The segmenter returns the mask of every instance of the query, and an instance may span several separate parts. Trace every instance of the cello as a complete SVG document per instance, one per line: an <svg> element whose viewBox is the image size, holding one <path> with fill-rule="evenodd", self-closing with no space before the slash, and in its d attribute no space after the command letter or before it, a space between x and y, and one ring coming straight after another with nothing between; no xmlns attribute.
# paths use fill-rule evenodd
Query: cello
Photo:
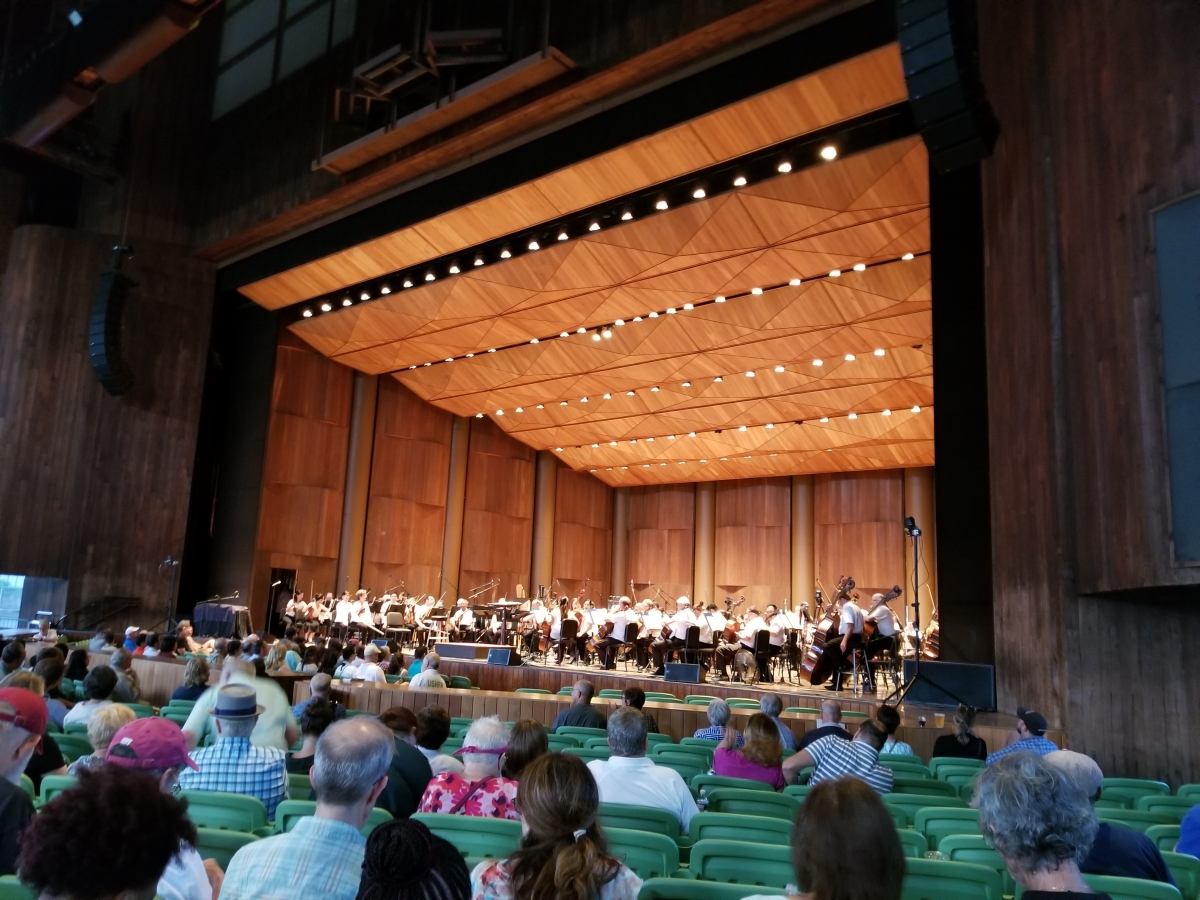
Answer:
<svg viewBox="0 0 1200 900"><path fill-rule="evenodd" d="M853 577L843 575L837 585L829 606L817 626L811 642L802 659L799 677L811 685L819 685L830 677L835 664L834 654L825 654L826 643L837 642L840 623L840 613L838 606L841 600L855 585Z"/></svg>
<svg viewBox="0 0 1200 900"><path fill-rule="evenodd" d="M877 625L876 621L873 617L875 613L886 605L889 601L898 597L904 592L899 585L894 585L892 589L884 596L882 600L872 606L870 610L864 614L864 619L863 640L868 641L875 637L877 630Z"/></svg>

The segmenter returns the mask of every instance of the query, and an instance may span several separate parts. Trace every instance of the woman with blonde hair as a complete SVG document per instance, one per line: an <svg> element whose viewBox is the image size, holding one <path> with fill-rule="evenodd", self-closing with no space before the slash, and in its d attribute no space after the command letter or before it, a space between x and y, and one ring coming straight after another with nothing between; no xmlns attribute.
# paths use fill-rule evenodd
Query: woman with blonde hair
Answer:
<svg viewBox="0 0 1200 900"><path fill-rule="evenodd" d="M94 767L104 762L108 748L117 732L125 725L136 720L136 714L129 706L115 704L98 709L87 725L87 737L94 753L77 758L67 769L67 775L77 776L81 769Z"/></svg>
<svg viewBox="0 0 1200 900"><path fill-rule="evenodd" d="M264 666L267 673L277 673L291 674L292 670L288 666L286 662L286 646L280 641L272 645L264 660Z"/></svg>
<svg viewBox="0 0 1200 900"><path fill-rule="evenodd" d="M598 823L599 792L595 781L583 760L571 755L552 753L534 759L522 771L517 799L522 817L522 846L505 861L482 861L472 873L472 900L636 900L643 881L607 851L605 839Z"/></svg>
<svg viewBox="0 0 1200 900"><path fill-rule="evenodd" d="M207 659L203 657L193 657L186 663L184 683L172 693L171 700L185 700L196 701L207 690L210 671Z"/></svg>
<svg viewBox="0 0 1200 900"><path fill-rule="evenodd" d="M714 753L713 773L720 776L744 778L765 782L779 791L786 785L782 769L783 748L778 727L770 717L763 713L755 713L748 721L744 731L744 747L736 749L736 732L728 727L724 737Z"/></svg>
<svg viewBox="0 0 1200 900"><path fill-rule="evenodd" d="M935 741L932 757L950 757L986 760L988 754L986 742L972 732L976 716L976 709L961 704L954 713L955 733L951 735L943 735Z"/></svg>

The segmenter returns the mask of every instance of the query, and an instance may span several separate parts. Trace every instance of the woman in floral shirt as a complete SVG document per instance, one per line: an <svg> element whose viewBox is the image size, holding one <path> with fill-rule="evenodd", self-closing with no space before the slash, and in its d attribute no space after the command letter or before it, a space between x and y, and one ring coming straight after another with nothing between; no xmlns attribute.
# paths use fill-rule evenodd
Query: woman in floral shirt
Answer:
<svg viewBox="0 0 1200 900"><path fill-rule="evenodd" d="M475 720L466 733L461 753L464 766L464 773L443 772L435 776L429 783L421 799L418 811L424 813L444 813L521 820L516 808L517 782L500 774L509 737L508 728L495 716Z"/></svg>

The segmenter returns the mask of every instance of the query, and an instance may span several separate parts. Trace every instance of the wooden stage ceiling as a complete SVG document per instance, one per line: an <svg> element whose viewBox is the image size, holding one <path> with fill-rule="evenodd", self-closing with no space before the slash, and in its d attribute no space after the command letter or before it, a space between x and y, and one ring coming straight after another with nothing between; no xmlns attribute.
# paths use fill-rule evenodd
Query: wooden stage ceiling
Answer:
<svg viewBox="0 0 1200 900"><path fill-rule="evenodd" d="M535 251L448 276L292 324L294 332L325 355L370 374L390 374L427 401L462 416L486 415L515 437L613 485L650 484L932 465L933 461L932 346L927 155L917 136L807 166L642 217L553 241ZM434 219L242 288L244 293L270 309L288 306L426 261L478 245L700 169L901 102L907 96L894 44Z"/></svg>

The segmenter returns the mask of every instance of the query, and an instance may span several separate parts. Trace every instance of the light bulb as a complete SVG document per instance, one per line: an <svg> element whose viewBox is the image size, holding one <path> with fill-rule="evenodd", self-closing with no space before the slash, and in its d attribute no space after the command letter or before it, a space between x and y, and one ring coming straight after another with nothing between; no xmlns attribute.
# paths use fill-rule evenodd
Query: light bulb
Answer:
<svg viewBox="0 0 1200 900"><path fill-rule="evenodd" d="M800 278L793 278L789 280L789 286L798 286L802 283Z"/></svg>
<svg viewBox="0 0 1200 900"><path fill-rule="evenodd" d="M630 390L626 392L626 396L635 396L635 391L631 390Z"/></svg>
<svg viewBox="0 0 1200 900"><path fill-rule="evenodd" d="M578 334L582 334L586 333L586 328L585 328L581 326L577 328L576 333Z"/></svg>
<svg viewBox="0 0 1200 900"><path fill-rule="evenodd" d="M892 414L890 409L884 409L881 414L881 415L886 416L891 416L891 413Z"/></svg>
<svg viewBox="0 0 1200 900"><path fill-rule="evenodd" d="M389 286L385 285L380 289L380 293L384 295L390 294L391 290Z"/></svg>
<svg viewBox="0 0 1200 900"><path fill-rule="evenodd" d="M688 437L692 438L696 438L696 434L694 431L688 433Z"/></svg>
<svg viewBox="0 0 1200 900"><path fill-rule="evenodd" d="M511 257L511 252L506 248L501 251L500 256L503 259L507 259Z"/></svg>
<svg viewBox="0 0 1200 900"><path fill-rule="evenodd" d="M683 388L684 387L688 387L692 386L690 381L686 381L682 383Z"/></svg>
<svg viewBox="0 0 1200 900"><path fill-rule="evenodd" d="M642 317L640 316L636 316L631 320L634 322L638 322L642 321Z"/></svg>
<svg viewBox="0 0 1200 900"><path fill-rule="evenodd" d="M413 282L407 279L403 281L402 286L404 288L410 288L413 286Z"/></svg>
<svg viewBox="0 0 1200 900"><path fill-rule="evenodd" d="M365 301L370 299L370 294L364 291L360 296L361 300ZM345 298L348 299L350 298Z"/></svg>
<svg viewBox="0 0 1200 900"><path fill-rule="evenodd" d="M448 363L453 362L453 358L446 358L444 361Z"/></svg>
<svg viewBox="0 0 1200 900"><path fill-rule="evenodd" d="M747 426L743 425L738 428L739 432L746 432L747 430Z"/></svg>
<svg viewBox="0 0 1200 900"><path fill-rule="evenodd" d="M493 353L496 352L495 348L489 348L487 352L489 353Z"/></svg>
<svg viewBox="0 0 1200 900"><path fill-rule="evenodd" d="M560 338L565 338L569 337L569 333L565 331L564 331L560 333Z"/></svg>
<svg viewBox="0 0 1200 900"><path fill-rule="evenodd" d="M743 176L739 176L734 179L733 184L738 187L746 185L747 179Z"/></svg>
<svg viewBox="0 0 1200 900"><path fill-rule="evenodd" d="M815 367L819 367L823 366L823 359L814 359L811 364Z"/></svg>
<svg viewBox="0 0 1200 900"><path fill-rule="evenodd" d="M706 195L705 191L701 188L697 188L692 194L693 198L698 199L703 199Z"/></svg>
<svg viewBox="0 0 1200 900"><path fill-rule="evenodd" d="M501 409L497 409L499 410L496 410L496 415L499 416L503 416L505 412Z"/></svg>
<svg viewBox="0 0 1200 900"><path fill-rule="evenodd" d="M604 400L608 400L611 399L611 393L606 393L602 396Z"/></svg>
<svg viewBox="0 0 1200 900"><path fill-rule="evenodd" d="M767 423L765 426L766 429L774 429L774 426L775 427L773 423Z"/></svg>
<svg viewBox="0 0 1200 900"><path fill-rule="evenodd" d="M659 392L659 388L658 386L654 386L651 388L651 392Z"/></svg>
<svg viewBox="0 0 1200 900"><path fill-rule="evenodd" d="M853 270L856 272L860 272L865 271L866 267L865 263L858 263L853 266Z"/></svg>
<svg viewBox="0 0 1200 900"><path fill-rule="evenodd" d="M621 218L624 222L632 219L634 215L629 211L627 211L622 214Z"/></svg>
<svg viewBox="0 0 1200 900"><path fill-rule="evenodd" d="M456 264L450 265L449 272L451 274L460 274L460 267Z"/></svg>
<svg viewBox="0 0 1200 900"><path fill-rule="evenodd" d="M652 311L648 313L648 317L651 318L656 318L658 317L658 313L656 311Z"/></svg>
<svg viewBox="0 0 1200 900"><path fill-rule="evenodd" d="M886 351L882 348L878 348L874 350L874 355L877 357L881 357L885 355Z"/></svg>
<svg viewBox="0 0 1200 900"><path fill-rule="evenodd" d="M829 277L833 278L840 277L841 273L840 269L834 269L829 272Z"/></svg>
<svg viewBox="0 0 1200 900"><path fill-rule="evenodd" d="M539 243L535 240L529 242L528 246L528 250L532 251L536 251L540 249Z"/></svg>
<svg viewBox="0 0 1200 900"><path fill-rule="evenodd" d="M589 227L589 231L594 232L600 230L601 225L597 222L592 222Z"/></svg>
<svg viewBox="0 0 1200 900"><path fill-rule="evenodd" d="M612 337L612 332L610 328L605 328L602 332L602 336L607 339Z"/></svg>
<svg viewBox="0 0 1200 900"><path fill-rule="evenodd" d="M851 411L848 415L848 419L852 420L856 420L858 418L857 413Z"/></svg>
<svg viewBox="0 0 1200 900"><path fill-rule="evenodd" d="M523 408L518 406L515 410L516 413L521 413L523 412Z"/></svg>
<svg viewBox="0 0 1200 900"><path fill-rule="evenodd" d="M751 370L747 370L744 375L748 378L754 378L756 374L755 371Z"/></svg>
<svg viewBox="0 0 1200 900"><path fill-rule="evenodd" d="M581 398L580 402L583 403L588 403L588 397L585 396Z"/></svg>
<svg viewBox="0 0 1200 900"><path fill-rule="evenodd" d="M302 312L303 317L308 318L312 317L313 313L311 309L306 309Z"/></svg>
<svg viewBox="0 0 1200 900"><path fill-rule="evenodd" d="M561 231L557 236L557 240L564 241L568 240L569 236L566 231Z"/></svg>
<svg viewBox="0 0 1200 900"><path fill-rule="evenodd" d="M783 373L785 370L784 366L780 365L776 365L774 371L777 373Z"/></svg>
<svg viewBox="0 0 1200 900"><path fill-rule="evenodd" d="M321 304L321 310L325 312L329 312L332 308L331 304L327 302Z"/></svg>
<svg viewBox="0 0 1200 900"><path fill-rule="evenodd" d="M844 355L844 360L848 362L855 361L856 358L854 354L848 353Z"/></svg>
<svg viewBox="0 0 1200 900"><path fill-rule="evenodd" d="M536 338L532 338L529 342L531 344L537 344L539 343L539 339L535 337Z"/></svg>
<svg viewBox="0 0 1200 900"><path fill-rule="evenodd" d="M760 295L764 292L761 287L754 287L750 290L752 295Z"/></svg>
<svg viewBox="0 0 1200 900"><path fill-rule="evenodd" d="M481 257L477 257L474 261L474 266L478 267L484 265L484 261Z"/></svg>
<svg viewBox="0 0 1200 900"><path fill-rule="evenodd" d="M623 319L616 319L614 325L619 327L624 325L625 323Z"/></svg>
<svg viewBox="0 0 1200 900"><path fill-rule="evenodd" d="M668 204L665 199L661 199L655 203L655 208L659 210L665 210L668 208Z"/></svg>
<svg viewBox="0 0 1200 900"><path fill-rule="evenodd" d="M777 170L781 173L787 173L791 171L792 167L790 163L785 161L781 163L777 166Z"/></svg>
<svg viewBox="0 0 1200 900"><path fill-rule="evenodd" d="M343 299L342 304L343 307L349 307L352 303L351 299L348 297Z"/></svg>
<svg viewBox="0 0 1200 900"><path fill-rule="evenodd" d="M599 341L601 340L601 336L599 332L596 332L592 334L592 339L595 341Z"/></svg>
<svg viewBox="0 0 1200 900"><path fill-rule="evenodd" d="M690 310L694 309L694 307L692 303L684 303L682 308L685 310Z"/></svg>
<svg viewBox="0 0 1200 900"><path fill-rule="evenodd" d="M430 282L434 281L436 277L431 271L425 275L425 281Z"/></svg>
<svg viewBox="0 0 1200 900"><path fill-rule="evenodd" d="M716 376L714 379L714 383L722 383L724 379L720 376Z"/></svg>
<svg viewBox="0 0 1200 900"><path fill-rule="evenodd" d="M911 409L911 412L916 413L920 413L921 409L918 405L914 405Z"/></svg>
<svg viewBox="0 0 1200 900"><path fill-rule="evenodd" d="M673 307L669 307L666 311L667 314L672 315L676 314L676 309Z"/></svg>
<svg viewBox="0 0 1200 900"><path fill-rule="evenodd" d="M834 160L837 156L837 149L831 145L830 145L823 148L820 152L822 158L828 161Z"/></svg>
<svg viewBox="0 0 1200 900"><path fill-rule="evenodd" d="M822 423L828 423L829 419L826 415L825 417L822 417L819 421Z"/></svg>
<svg viewBox="0 0 1200 900"><path fill-rule="evenodd" d="M902 255L901 259L905 261L909 261L914 259L914 253L909 252Z"/></svg>
<svg viewBox="0 0 1200 900"><path fill-rule="evenodd" d="M719 295L713 299L717 303L722 303L726 302L726 298L722 295Z"/></svg>

